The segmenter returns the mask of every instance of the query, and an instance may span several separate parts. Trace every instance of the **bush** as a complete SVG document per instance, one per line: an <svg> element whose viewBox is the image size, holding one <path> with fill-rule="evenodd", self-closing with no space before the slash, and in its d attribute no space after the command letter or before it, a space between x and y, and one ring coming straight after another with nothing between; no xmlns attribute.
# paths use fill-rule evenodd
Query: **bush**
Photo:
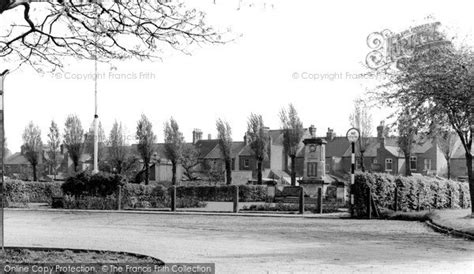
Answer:
<svg viewBox="0 0 474 274"><path fill-rule="evenodd" d="M52 197L62 196L61 182L34 182L28 181L28 182L16 180L6 180L5 183L5 193L7 201L11 204L16 203L20 203L24 204L29 203L46 203L50 204L52 201Z"/></svg>
<svg viewBox="0 0 474 274"><path fill-rule="evenodd" d="M108 173L99 173L91 175L87 172L82 172L77 174L66 179L65 183L61 186L64 194L76 196L97 196L104 197L115 194L118 190L118 187L124 183L123 178L119 175L112 174Z"/></svg>
<svg viewBox="0 0 474 274"><path fill-rule="evenodd" d="M373 199L380 208L385 209L407 211L436 209L449 208L468 208L470 204L469 188L467 183L426 176L414 176L408 177L377 173L372 174L368 173L356 173L355 178L355 183L353 187L354 199L354 216L359 217L367 216L367 196L368 190L370 187ZM397 209L394 208L395 204L395 187L397 190Z"/></svg>
<svg viewBox="0 0 474 274"><path fill-rule="evenodd" d="M91 209L100 210L113 210L117 209L117 200L115 196L111 195L104 197L100 197L86 196L78 197L69 195L65 195L63 200L63 204L64 208L69 209L86 209L93 210Z"/></svg>

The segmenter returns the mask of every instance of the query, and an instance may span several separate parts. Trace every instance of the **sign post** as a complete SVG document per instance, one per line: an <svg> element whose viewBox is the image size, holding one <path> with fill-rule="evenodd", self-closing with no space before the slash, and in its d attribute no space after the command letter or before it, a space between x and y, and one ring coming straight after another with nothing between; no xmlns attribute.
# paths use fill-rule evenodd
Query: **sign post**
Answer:
<svg viewBox="0 0 474 274"><path fill-rule="evenodd" d="M0 155L1 153L1 185L0 189L1 209L0 215L1 236L0 234L1 241L2 253L6 252L5 251L4 246L5 246L4 241L4 213L5 199L5 195L4 176L5 178L4 169L4 162L5 154L4 156L5 149L4 118L4 82L5 78L9 71L6 70L0 74L0 108L1 106L0 113L0 130L1 146L1 150Z"/></svg>
<svg viewBox="0 0 474 274"><path fill-rule="evenodd" d="M347 132L346 136L348 140L351 144L351 194L350 198L351 208L351 216L353 212L354 201L353 186L355 182L355 144L358 140L360 137L360 131L356 128L350 128Z"/></svg>

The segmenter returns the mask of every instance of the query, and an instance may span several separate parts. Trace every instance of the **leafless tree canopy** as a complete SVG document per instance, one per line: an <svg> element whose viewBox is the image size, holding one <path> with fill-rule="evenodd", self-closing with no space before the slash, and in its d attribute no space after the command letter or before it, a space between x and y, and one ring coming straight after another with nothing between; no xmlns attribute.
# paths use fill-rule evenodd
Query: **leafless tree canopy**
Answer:
<svg viewBox="0 0 474 274"><path fill-rule="evenodd" d="M61 1L38 2L31 0L0 0L0 16L13 15L10 25L3 25L0 30L0 58L9 58L21 64L27 63L38 70L44 65L55 68L61 67L61 58L71 55L78 58L89 59L121 59L133 57L144 59L159 57L159 52L168 47L174 49L185 52L190 44L213 43L221 41L220 35L211 28L206 25L204 13L193 9L189 9L177 1L114 1L110 0L96 1L77 0Z"/></svg>

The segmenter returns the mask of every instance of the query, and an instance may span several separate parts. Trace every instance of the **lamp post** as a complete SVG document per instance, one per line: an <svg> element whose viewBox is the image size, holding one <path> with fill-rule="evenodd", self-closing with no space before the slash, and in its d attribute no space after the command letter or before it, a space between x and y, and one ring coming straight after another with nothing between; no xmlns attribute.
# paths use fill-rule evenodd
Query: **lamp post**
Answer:
<svg viewBox="0 0 474 274"><path fill-rule="evenodd" d="M351 214L352 214L354 203L353 184L354 186L355 180L355 144L360 137L360 133L358 129L356 128L350 128L347 132L346 136L348 140L351 144L351 194L350 198L351 206Z"/></svg>
<svg viewBox="0 0 474 274"><path fill-rule="evenodd" d="M4 82L5 78L9 71L10 70L6 70L0 74L0 102L1 100L0 107L1 107L0 112L0 127L1 137L0 135L1 141L1 168L2 168L0 193L1 203L0 223L1 229L1 244L2 252L4 252L4 245L5 247L4 240L4 208L5 204L4 177L4 154L5 150L4 145L5 145L4 122Z"/></svg>

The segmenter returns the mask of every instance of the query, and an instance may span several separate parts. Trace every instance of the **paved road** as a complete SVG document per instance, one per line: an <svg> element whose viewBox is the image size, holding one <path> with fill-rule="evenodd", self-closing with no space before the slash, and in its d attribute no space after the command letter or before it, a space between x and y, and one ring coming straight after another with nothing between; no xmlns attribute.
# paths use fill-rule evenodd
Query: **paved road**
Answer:
<svg viewBox="0 0 474 274"><path fill-rule="evenodd" d="M6 219L6 244L12 246L36 246L102 249L135 252L151 255L168 262L216 262L217 273L243 273L288 271L301 272L352 272L356 271L385 272L439 272L474 273L474 242L466 240L448 237L434 232L421 223L400 221L303 219L267 217L242 217L119 213L20 211L8 210L5 215Z"/></svg>

